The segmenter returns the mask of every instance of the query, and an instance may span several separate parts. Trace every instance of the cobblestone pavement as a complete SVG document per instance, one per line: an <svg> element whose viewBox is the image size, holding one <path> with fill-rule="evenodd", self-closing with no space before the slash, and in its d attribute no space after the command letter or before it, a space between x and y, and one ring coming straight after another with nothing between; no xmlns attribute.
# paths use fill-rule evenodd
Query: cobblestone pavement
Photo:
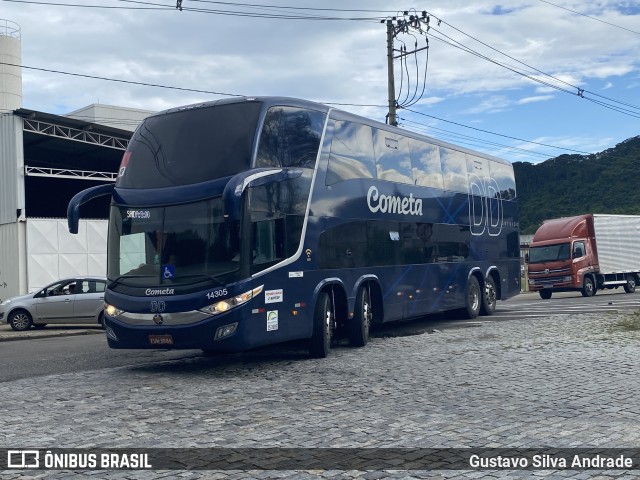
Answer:
<svg viewBox="0 0 640 480"><path fill-rule="evenodd" d="M375 338L363 349L337 347L326 360L309 360L303 352L259 353L213 357L200 357L139 367L126 367L27 379L0 384L3 444L10 448L68 448L303 447L429 448L452 447L572 448L577 447L640 448L640 379L637 368L640 355L640 332L613 329L620 315L592 315L485 323L476 328L454 328L421 335ZM86 471L5 471L5 478L82 478L145 479L149 478L218 479L270 478L559 478L628 478L640 471L536 470L339 471L335 470L291 471Z"/></svg>

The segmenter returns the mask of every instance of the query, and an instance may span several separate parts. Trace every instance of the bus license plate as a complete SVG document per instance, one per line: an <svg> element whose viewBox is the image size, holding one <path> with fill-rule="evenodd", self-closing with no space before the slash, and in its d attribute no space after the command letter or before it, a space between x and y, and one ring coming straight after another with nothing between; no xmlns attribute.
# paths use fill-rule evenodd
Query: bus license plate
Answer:
<svg viewBox="0 0 640 480"><path fill-rule="evenodd" d="M171 335L149 335L149 341L151 345L173 345L173 339Z"/></svg>

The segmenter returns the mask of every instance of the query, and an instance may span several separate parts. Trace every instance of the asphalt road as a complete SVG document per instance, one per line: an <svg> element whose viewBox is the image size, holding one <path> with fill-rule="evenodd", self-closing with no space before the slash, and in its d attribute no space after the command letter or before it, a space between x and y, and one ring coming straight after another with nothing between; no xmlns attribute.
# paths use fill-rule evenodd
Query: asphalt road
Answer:
<svg viewBox="0 0 640 480"><path fill-rule="evenodd" d="M54 374L122 367L142 366L164 362L174 362L177 369L186 362L235 362L252 361L262 357L273 358L282 355L289 357L305 357L304 345L291 345L271 347L248 353L222 356L212 360L198 350L169 351L165 350L113 350L109 348L103 330L92 328L89 335L64 336L64 332L77 333L77 328L47 327L47 331L59 331L62 336L47 338L30 337L15 341L0 342L0 382ZM447 318L443 315L429 316L416 320L385 325L372 330L372 337L399 337L431 333L441 330L459 328L480 328L488 322L507 322L512 319L541 318L553 315L565 315L569 322L572 315L599 312L603 313L640 311L640 293L627 294L620 290L602 291L592 298L584 298L578 293L555 294L551 300L541 300L537 294L523 294L504 302L499 302L495 315L488 317L479 317L474 320L459 320ZM337 348L350 348L338 344ZM9 326L2 325L3 332Z"/></svg>

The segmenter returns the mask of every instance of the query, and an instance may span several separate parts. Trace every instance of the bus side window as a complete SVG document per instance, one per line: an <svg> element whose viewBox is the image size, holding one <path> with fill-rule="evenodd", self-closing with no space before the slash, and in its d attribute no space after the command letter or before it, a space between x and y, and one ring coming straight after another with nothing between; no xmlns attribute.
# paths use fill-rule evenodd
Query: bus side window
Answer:
<svg viewBox="0 0 640 480"><path fill-rule="evenodd" d="M283 167L314 168L318 152L325 118L325 114L321 112L293 107L278 106L270 108L266 115L261 133L255 167Z"/></svg>
<svg viewBox="0 0 640 480"><path fill-rule="evenodd" d="M414 184L418 186L430 187L440 189L444 189L441 161L440 160L440 147L418 140L410 139L410 152Z"/></svg>
<svg viewBox="0 0 640 480"><path fill-rule="evenodd" d="M285 257L284 251L285 247L284 228L284 218L278 218L264 221L256 222L252 224L252 232L251 271L254 273L268 267L281 260Z"/></svg>
<svg viewBox="0 0 640 480"><path fill-rule="evenodd" d="M374 129L374 148L376 156L377 179L410 184L413 184L408 144L408 138L392 134L384 130L378 129Z"/></svg>
<svg viewBox="0 0 640 480"><path fill-rule="evenodd" d="M366 178L376 178L376 169L374 159L372 128L368 126L348 121L335 121L328 168L326 176L326 185L332 185L344 180Z"/></svg>
<svg viewBox="0 0 640 480"><path fill-rule="evenodd" d="M452 149L440 148L442 170L444 179L444 189L455 192L468 193L467 162L465 153L460 152Z"/></svg>

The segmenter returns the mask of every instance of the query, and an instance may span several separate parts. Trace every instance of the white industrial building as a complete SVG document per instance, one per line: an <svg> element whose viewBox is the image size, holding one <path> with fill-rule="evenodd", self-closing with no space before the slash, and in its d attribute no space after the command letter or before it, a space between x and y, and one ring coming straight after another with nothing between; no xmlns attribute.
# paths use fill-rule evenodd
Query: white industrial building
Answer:
<svg viewBox="0 0 640 480"><path fill-rule="evenodd" d="M81 212L83 218L78 235L69 234L66 221L66 211L69 200L81 190L102 183L114 182L121 159L133 131L140 121L153 112L105 105L92 105L65 115L56 115L22 108L21 42L19 25L6 20L0 20L0 300L33 291L60 278L76 275L105 275L108 198L100 198L83 205Z"/></svg>

